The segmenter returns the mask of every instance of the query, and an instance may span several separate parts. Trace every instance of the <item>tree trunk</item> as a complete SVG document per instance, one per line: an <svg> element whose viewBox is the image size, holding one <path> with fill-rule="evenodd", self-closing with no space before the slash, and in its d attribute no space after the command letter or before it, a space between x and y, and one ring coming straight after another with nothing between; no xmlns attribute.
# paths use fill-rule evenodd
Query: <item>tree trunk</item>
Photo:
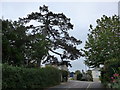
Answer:
<svg viewBox="0 0 120 90"><path fill-rule="evenodd" d="M41 69L41 60L38 60L37 63L37 67L40 67Z"/></svg>

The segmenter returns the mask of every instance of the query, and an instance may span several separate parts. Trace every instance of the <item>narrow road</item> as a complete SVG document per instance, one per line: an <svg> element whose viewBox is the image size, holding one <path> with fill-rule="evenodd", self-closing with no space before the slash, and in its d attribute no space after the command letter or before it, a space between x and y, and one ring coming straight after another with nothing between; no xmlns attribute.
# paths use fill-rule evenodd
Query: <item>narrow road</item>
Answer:
<svg viewBox="0 0 120 90"><path fill-rule="evenodd" d="M101 90L105 90L105 89L101 83L99 82L95 82L81 81L71 80L66 83L63 83L59 85L49 88L48 90L97 90L95 89Z"/></svg>

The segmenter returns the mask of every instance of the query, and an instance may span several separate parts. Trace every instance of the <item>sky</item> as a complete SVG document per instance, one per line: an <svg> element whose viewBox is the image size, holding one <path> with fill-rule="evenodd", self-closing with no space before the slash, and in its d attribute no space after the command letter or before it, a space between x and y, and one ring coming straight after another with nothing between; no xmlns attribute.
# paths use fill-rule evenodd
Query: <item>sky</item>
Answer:
<svg viewBox="0 0 120 90"><path fill-rule="evenodd" d="M38 11L39 13L39 6L47 5L50 11L54 12L55 13L64 13L67 17L71 19L71 22L74 26L73 30L72 31L71 30L69 34L77 38L78 39L82 40L83 43L79 46L79 48L83 48L87 39L87 35L89 32L89 27L91 23L95 28L96 24L96 20L100 18L104 15L111 16L116 14L117 16L118 14L118 2L76 2L72 1L74 2L4 2L0 3L0 8L2 8L2 15L1 14L0 16L4 16L2 17L5 19L18 20L19 17L24 17L31 13L31 12L35 12ZM88 68L89 67L85 66L83 62L84 62L85 59L86 58L82 57L77 60L73 61L71 61L72 67L73 68L69 68L70 71L83 70L87 70Z"/></svg>

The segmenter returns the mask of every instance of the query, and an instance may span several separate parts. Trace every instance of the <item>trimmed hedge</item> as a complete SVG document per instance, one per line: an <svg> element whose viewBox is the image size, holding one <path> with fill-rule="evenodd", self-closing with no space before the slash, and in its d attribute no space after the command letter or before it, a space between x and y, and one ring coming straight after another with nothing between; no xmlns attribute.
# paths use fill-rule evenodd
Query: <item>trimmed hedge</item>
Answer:
<svg viewBox="0 0 120 90"><path fill-rule="evenodd" d="M16 67L5 65L3 65L2 70L3 77L1 78L3 78L2 83L2 88L44 88L52 86L59 84L61 79L59 78L61 78L60 75L60 71L57 69L52 67L40 68L42 69L38 68L30 68Z"/></svg>

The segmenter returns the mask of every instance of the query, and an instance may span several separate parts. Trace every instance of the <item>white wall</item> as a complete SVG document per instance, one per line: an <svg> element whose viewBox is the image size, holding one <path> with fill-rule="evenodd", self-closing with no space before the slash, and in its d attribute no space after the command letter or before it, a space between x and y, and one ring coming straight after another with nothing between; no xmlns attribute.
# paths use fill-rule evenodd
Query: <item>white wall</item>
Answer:
<svg viewBox="0 0 120 90"><path fill-rule="evenodd" d="M101 80L99 80L100 72L101 71L92 71L93 80L94 82L99 81Z"/></svg>

